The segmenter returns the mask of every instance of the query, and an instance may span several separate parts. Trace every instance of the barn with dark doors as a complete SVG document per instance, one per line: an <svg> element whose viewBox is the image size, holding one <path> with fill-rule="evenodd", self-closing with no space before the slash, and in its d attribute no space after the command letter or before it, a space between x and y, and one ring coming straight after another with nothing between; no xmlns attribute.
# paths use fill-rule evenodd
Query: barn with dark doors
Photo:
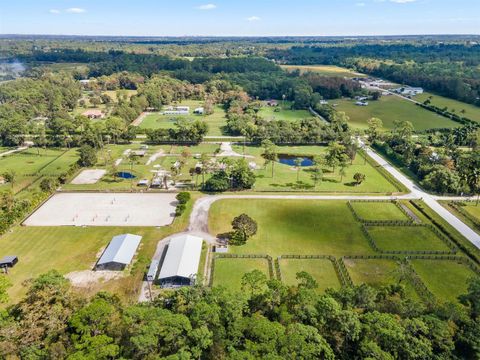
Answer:
<svg viewBox="0 0 480 360"><path fill-rule="evenodd" d="M115 270L120 271L130 264L136 252L142 238L141 236L130 234L123 234L113 237L112 239L95 266L95 270Z"/></svg>
<svg viewBox="0 0 480 360"><path fill-rule="evenodd" d="M192 285L195 281L196 276L199 266L202 249L203 239L198 237L189 235L181 235L171 239L167 249L166 253L160 272L158 279L162 287L175 287Z"/></svg>

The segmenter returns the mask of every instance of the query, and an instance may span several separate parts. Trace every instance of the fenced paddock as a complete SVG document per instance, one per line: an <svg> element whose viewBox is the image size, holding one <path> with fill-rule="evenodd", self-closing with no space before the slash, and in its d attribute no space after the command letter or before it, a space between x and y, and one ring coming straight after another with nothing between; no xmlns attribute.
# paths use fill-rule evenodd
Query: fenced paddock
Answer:
<svg viewBox="0 0 480 360"><path fill-rule="evenodd" d="M27 226L164 226L169 224L173 221L176 204L175 194L143 193L58 193L53 196L22 223Z"/></svg>

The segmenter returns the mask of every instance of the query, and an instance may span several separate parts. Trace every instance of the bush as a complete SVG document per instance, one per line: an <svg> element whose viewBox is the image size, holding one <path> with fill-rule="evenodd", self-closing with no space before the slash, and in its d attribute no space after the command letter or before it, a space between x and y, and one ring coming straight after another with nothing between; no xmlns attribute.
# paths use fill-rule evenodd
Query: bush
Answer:
<svg viewBox="0 0 480 360"><path fill-rule="evenodd" d="M44 192L49 193L54 191L58 185L58 181L52 178L45 178L41 180L40 185L40 189Z"/></svg>
<svg viewBox="0 0 480 360"><path fill-rule="evenodd" d="M227 191L230 187L230 182L227 174L223 171L221 171L214 173L211 177L211 178L206 181L203 187L203 190L210 192L220 192Z"/></svg>
<svg viewBox="0 0 480 360"><path fill-rule="evenodd" d="M181 192L177 194L176 198L180 204L184 204L188 203L188 202L191 198L191 196L189 192Z"/></svg>
<svg viewBox="0 0 480 360"><path fill-rule="evenodd" d="M186 208L186 204L180 203L179 203L176 208L175 213L175 214L177 217L182 215L184 212Z"/></svg>

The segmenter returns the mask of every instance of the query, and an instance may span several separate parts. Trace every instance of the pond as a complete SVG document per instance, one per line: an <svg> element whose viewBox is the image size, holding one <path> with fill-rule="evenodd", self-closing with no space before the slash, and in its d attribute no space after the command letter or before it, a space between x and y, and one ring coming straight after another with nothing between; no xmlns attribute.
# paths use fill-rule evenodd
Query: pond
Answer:
<svg viewBox="0 0 480 360"><path fill-rule="evenodd" d="M136 177L136 176L129 172L127 172L121 171L123 172L119 172L118 171L117 176L124 179L132 179Z"/></svg>
<svg viewBox="0 0 480 360"><path fill-rule="evenodd" d="M297 156L289 154L279 154L278 157L278 161L282 164L284 164L290 166L296 166L296 159L301 159L300 167L304 167L313 166L314 164L313 157L309 156Z"/></svg>

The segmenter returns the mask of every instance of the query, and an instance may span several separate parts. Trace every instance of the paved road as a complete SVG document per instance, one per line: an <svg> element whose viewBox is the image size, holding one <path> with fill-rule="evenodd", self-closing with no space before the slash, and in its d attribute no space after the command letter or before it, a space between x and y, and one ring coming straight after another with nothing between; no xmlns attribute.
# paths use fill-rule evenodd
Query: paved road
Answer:
<svg viewBox="0 0 480 360"><path fill-rule="evenodd" d="M0 152L0 157L6 156L16 152L18 152L28 149L28 147L24 146L23 147L19 147L15 149L11 150L1 153Z"/></svg>
<svg viewBox="0 0 480 360"><path fill-rule="evenodd" d="M480 235L478 234L454 215L442 206L437 200L446 199L444 200L457 199L463 199L460 197L444 197L431 195L425 192L412 181L395 168L379 155L371 149L366 149L367 153L386 170L396 178L400 182L410 190L412 195L416 198L421 198L433 210L459 232L480 250Z"/></svg>

